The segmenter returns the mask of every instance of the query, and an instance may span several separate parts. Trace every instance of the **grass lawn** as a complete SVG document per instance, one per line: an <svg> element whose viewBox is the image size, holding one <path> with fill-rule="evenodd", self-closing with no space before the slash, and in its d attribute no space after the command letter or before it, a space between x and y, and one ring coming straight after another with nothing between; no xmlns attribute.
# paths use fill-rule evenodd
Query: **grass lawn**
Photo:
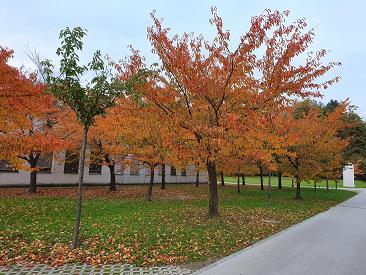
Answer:
<svg viewBox="0 0 366 275"><path fill-rule="evenodd" d="M246 181L246 184L252 185L255 184L260 184L260 177L258 176L247 176L245 177ZM282 177L282 185L284 186L291 187L292 185L292 178L286 177ZM355 181L355 187L360 188L366 188L366 181L356 180ZM225 176L225 182L233 183L237 183L237 177ZM313 187L314 185L313 181L302 181L300 186ZM271 185L276 186L278 185L278 180L277 176L273 176L271 180ZM335 188L336 185L334 180L329 180L329 188ZM318 186L322 187L326 187L326 183L323 179L322 182L318 182L317 185ZM264 177L264 185L268 185L268 176ZM338 183L338 187L343 187L343 180L339 180ZM221 182L220 180L218 177L218 181ZM240 182L242 182L241 179L240 177ZM295 181L294 184L296 184Z"/></svg>
<svg viewBox="0 0 366 275"><path fill-rule="evenodd" d="M325 210L354 195L351 191L332 190L328 193L324 190L314 191L308 188L302 189L303 201L294 201L294 190L286 187L281 191L273 190L271 205L267 203L267 192L258 190L258 186L246 186L239 195L234 186L219 187L220 217L213 219L207 219L207 184L197 188L192 185L168 185L166 190L155 187L153 201L149 203L145 201L146 186L119 186L115 193L110 193L106 187L85 187L81 232L81 247L73 251L69 249L72 232L75 204L75 196L76 188L40 188L36 195L29 194L26 189L0 189L0 265L6 265L11 263L36 262L57 265L69 262L82 262L96 265L104 263L128 263L141 266L149 266L165 264L182 264L217 259L250 245L283 229Z"/></svg>

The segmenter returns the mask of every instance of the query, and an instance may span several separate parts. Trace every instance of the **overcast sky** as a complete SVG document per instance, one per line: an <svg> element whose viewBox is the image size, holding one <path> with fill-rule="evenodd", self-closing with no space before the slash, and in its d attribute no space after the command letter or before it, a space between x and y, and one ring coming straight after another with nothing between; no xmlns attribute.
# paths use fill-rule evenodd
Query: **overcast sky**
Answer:
<svg viewBox="0 0 366 275"><path fill-rule="evenodd" d="M117 60L129 54L128 45L132 45L146 56L148 61L154 61L150 45L146 38L146 29L152 22L149 16L150 11L156 10L158 17L164 18L164 25L170 27L173 33L192 32L201 33L208 39L212 38L214 30L208 21L210 17L210 6L216 6L220 15L223 19L224 28L232 31L232 44L237 44L239 36L247 30L252 16L261 14L265 9L290 10L290 20L305 17L309 25L316 28L316 38L312 48L317 49L323 48L331 51L328 59L342 62L342 67L336 71L342 78L341 82L324 91L325 97L322 101L327 102L330 98L343 100L350 97L351 103L359 107L358 112L361 116L366 117L366 99L365 94L366 72L365 68L366 56L366 37L365 24L366 1L358 0L311 1L307 0L297 1L258 1L205 1L194 0L176 1L170 0L162 1L107 1L83 1L69 0L56 1L46 0L42 1L0 0L0 45L10 48L15 51L14 65L20 65L31 66L24 52L27 44L31 49L36 49L44 58L55 59L55 51L59 44L58 35L61 29L67 26L71 27L80 26L88 30L88 35L85 41L85 60L97 49Z"/></svg>

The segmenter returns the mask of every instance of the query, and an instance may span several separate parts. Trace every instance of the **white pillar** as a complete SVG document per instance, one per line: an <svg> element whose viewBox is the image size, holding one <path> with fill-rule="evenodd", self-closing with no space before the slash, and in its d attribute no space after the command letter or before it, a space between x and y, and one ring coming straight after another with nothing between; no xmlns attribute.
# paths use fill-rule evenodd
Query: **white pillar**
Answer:
<svg viewBox="0 0 366 275"><path fill-rule="evenodd" d="M343 186L346 187L354 187L354 166L351 164L347 165L343 168Z"/></svg>

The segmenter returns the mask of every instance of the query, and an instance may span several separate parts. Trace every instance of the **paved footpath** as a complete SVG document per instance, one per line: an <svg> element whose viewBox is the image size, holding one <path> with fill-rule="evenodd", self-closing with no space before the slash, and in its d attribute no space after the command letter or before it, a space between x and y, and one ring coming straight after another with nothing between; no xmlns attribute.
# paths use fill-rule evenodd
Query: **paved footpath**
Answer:
<svg viewBox="0 0 366 275"><path fill-rule="evenodd" d="M241 274L246 275L268 275L272 274L291 275L325 275L352 274L366 275L366 190L359 190L359 194L331 209L279 233L252 246L198 271L197 274L208 275L222 274L227 275Z"/></svg>
<svg viewBox="0 0 366 275"><path fill-rule="evenodd" d="M69 274L86 275L120 274L125 275L181 275L190 274L190 271L176 266L145 267L135 267L131 265L127 264L103 265L98 267L92 266L85 264L68 264L58 267L52 267L45 265L40 264L30 267L18 265L14 265L6 268L0 266L0 275L27 275L32 274L47 275L60 275L62 274L67 275Z"/></svg>

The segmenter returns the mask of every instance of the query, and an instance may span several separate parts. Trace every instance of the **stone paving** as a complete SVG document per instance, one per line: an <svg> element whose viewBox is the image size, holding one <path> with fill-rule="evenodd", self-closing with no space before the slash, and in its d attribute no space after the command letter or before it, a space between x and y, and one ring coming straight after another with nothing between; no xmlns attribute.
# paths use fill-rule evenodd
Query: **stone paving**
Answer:
<svg viewBox="0 0 366 275"><path fill-rule="evenodd" d="M0 267L0 275L31 274L99 274L124 274L129 275L152 274L172 275L191 274L191 271L180 267L174 266L146 267L135 267L131 265L126 264L104 265L97 267L85 264L73 264L63 265L59 267L51 267L46 265L38 264L40 265L29 266L17 265L13 265L6 267Z"/></svg>

